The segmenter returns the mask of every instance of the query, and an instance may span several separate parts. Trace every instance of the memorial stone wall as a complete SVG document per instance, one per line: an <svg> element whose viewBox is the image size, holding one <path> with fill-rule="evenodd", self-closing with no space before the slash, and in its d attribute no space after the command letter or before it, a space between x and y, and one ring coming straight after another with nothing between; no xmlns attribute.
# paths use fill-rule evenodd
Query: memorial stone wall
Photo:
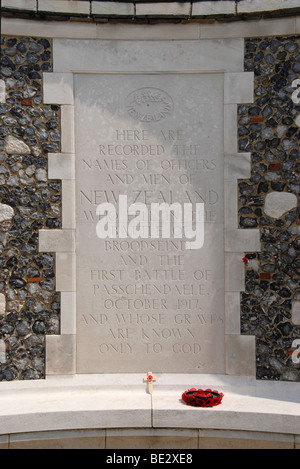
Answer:
<svg viewBox="0 0 300 469"><path fill-rule="evenodd" d="M174 356L180 349L194 368L199 336L198 326L213 322L218 349L222 354L224 311L221 303L206 306L218 312L199 314L198 324L191 323L188 315L193 297L192 290L197 287L201 301L213 291L219 291L218 300L223 295L219 277L211 273L222 269L222 242L217 234L199 267L193 264L193 250L185 263L193 266L188 279L180 277L180 264L184 261L177 249L172 259L174 269L168 264L166 271L175 278L154 277L153 272L171 261L162 244L154 258L151 249L126 257L120 249L121 243L110 244L104 241L101 250L87 253L90 206L102 201L95 177L96 172L104 163L106 179L111 181L110 192L116 186L126 186L132 202L151 203L151 193L146 192L146 184L153 186L160 179L162 200L171 202L170 193L180 188L190 202L191 190L181 189L195 176L193 183L203 184L203 173L207 179L205 193L198 192L198 199L206 202L206 222L216 228L220 216L218 202L223 182L216 168L223 168L221 144L219 145L221 118L218 75L205 75L195 84L195 74L182 79L159 76L160 84L155 90L162 90L167 114L178 102L177 95L186 99L178 108L189 110L189 126L192 121L193 106L203 106L202 125L214 146L214 156L198 137L196 128L189 136L182 131L186 113L179 119L177 110L171 126L164 126L164 119L150 126L151 136L137 124L133 128L119 123L125 116L118 113L115 102L106 93L108 87L119 103L125 97L125 111L136 112L132 107L132 90L149 90L148 81L136 77L136 86L127 87L125 78L119 75L101 82L102 103L113 113L93 108L98 120L89 120L85 105L95 103L94 88L101 86L94 75L76 74L75 87L78 99L75 118L78 157L81 167L78 177L77 205L80 209L78 235L84 261L77 281L84 286L79 302L86 305L101 292L107 295L101 316L82 314L78 320L80 358L78 372L110 372L114 367L113 353L116 349L124 361L125 370L142 372L152 362L133 363L131 353L135 344L151 335L152 345L151 356L155 356L161 371L186 371L186 364L166 355L159 359L164 343L174 339L171 346ZM238 104L236 116L238 152L251 152L251 177L237 182L237 200L239 229L259 229L261 250L244 252L239 261L245 268L245 288L240 297L240 330L242 335L254 336L256 341L256 378L263 380L300 381L300 365L295 354L300 336L299 238L299 164L300 108L297 90L300 84L300 36L293 34L277 35L275 30L273 35L247 37L244 41L244 71L254 73L254 102ZM0 139L0 249L0 381L45 379L46 336L59 335L61 328L60 311L62 303L57 284L59 274L54 253L39 251L39 230L61 229L63 217L62 204L63 184L59 178L49 178L48 159L62 150L61 119L61 105L43 103L43 73L52 73L53 42L51 37L19 36L15 30L1 36L1 116ZM112 341L102 343L101 354L111 347L111 354L106 367L98 368L90 348L97 334L96 326L106 321L108 309L113 309L115 319L107 329ZM170 146L182 158L182 151L196 152L198 157L197 168L166 168L172 159L162 157ZM141 298L122 305L122 313L127 315L126 327L120 327L120 313L111 293L121 288L129 290L139 285ZM136 326L138 316L129 318L147 297L149 289L156 290L156 303L152 300L150 320L155 323L145 327L146 316L139 318L138 337L133 334L130 322ZM133 263L133 278L119 278L115 281L121 264ZM224 363L201 364L205 372L224 373ZM156 162L155 167L142 168L141 152L148 152ZM164 309L173 314L172 325L164 327ZM129 191L133 181L138 181L141 199ZM102 124L101 140L92 141L100 120ZM151 263L151 273L143 274L139 268L145 263ZM177 340L182 333L188 336L188 345ZM207 103L197 102L196 96L207 95ZM129 152L134 152L135 164L128 163ZM189 80L188 92L184 86L184 79ZM135 353L140 358L142 350L138 347ZM91 256L86 270L87 255ZM183 288L186 303L182 303ZM199 156L197 145L203 149ZM208 349L205 356L214 352ZM143 302L143 314L147 312ZM97 262L93 265L95 252Z"/></svg>

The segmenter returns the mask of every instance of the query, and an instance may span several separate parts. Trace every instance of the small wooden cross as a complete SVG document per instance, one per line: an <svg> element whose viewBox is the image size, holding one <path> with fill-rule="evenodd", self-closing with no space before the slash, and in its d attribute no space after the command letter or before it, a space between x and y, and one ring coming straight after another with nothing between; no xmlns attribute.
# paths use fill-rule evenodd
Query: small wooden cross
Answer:
<svg viewBox="0 0 300 469"><path fill-rule="evenodd" d="M156 381L156 377L152 375L152 373L150 370L145 378L144 376L144 382L147 382L148 386L148 390L147 388L149 394L152 394L153 390L153 382Z"/></svg>

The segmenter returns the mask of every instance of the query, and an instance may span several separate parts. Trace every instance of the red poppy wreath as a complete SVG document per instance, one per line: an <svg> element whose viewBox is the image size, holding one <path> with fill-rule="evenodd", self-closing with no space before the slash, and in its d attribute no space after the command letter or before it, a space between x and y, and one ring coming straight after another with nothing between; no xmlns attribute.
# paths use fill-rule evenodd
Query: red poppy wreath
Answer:
<svg viewBox="0 0 300 469"><path fill-rule="evenodd" d="M224 395L216 390L212 391L211 389L205 389L207 390L192 388L182 394L182 400L188 405L198 407L212 407L221 404Z"/></svg>

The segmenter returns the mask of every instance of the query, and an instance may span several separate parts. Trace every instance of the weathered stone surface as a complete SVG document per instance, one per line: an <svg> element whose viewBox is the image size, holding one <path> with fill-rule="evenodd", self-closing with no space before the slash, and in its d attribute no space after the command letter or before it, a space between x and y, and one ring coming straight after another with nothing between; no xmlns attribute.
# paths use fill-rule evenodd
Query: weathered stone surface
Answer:
<svg viewBox="0 0 300 469"><path fill-rule="evenodd" d="M286 212L296 208L297 204L297 198L295 194L284 192L278 192L274 191L266 195L264 209L265 213L269 216L275 218L279 218Z"/></svg>
<svg viewBox="0 0 300 469"><path fill-rule="evenodd" d="M28 145L23 141L13 136L10 135L5 138L5 142L4 149L5 150L7 154L14 155L12 154L21 155L27 155L31 153L31 151Z"/></svg>
<svg viewBox="0 0 300 469"><path fill-rule="evenodd" d="M14 214L14 211L12 207L8 205L0 203L0 222L6 221L7 220L11 220Z"/></svg>
<svg viewBox="0 0 300 469"><path fill-rule="evenodd" d="M4 315L5 313L6 303L5 296L2 292L0 295L0 315Z"/></svg>

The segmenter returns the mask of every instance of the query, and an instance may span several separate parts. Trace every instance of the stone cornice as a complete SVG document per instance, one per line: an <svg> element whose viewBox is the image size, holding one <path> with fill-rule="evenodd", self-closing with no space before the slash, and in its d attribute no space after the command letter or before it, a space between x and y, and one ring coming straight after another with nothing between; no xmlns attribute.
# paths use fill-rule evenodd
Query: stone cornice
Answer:
<svg viewBox="0 0 300 469"><path fill-rule="evenodd" d="M247 20L260 18L290 16L300 13L299 0L218 0L210 1L196 0L175 2L171 0L158 1L150 0L137 0L133 1L127 0L107 0L103 1L95 0L2 0L1 16L26 17L46 20L76 20L94 22L120 21L125 22L151 22L164 21L177 23L191 21L196 22L211 21L215 20L222 21Z"/></svg>

